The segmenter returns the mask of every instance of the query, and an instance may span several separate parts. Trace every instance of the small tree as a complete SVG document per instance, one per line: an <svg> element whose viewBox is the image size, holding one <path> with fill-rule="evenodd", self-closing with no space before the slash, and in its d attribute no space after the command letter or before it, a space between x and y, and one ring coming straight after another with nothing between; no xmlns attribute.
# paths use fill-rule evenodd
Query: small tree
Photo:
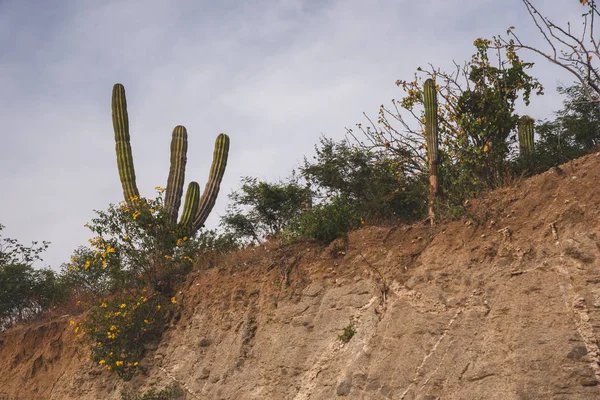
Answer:
<svg viewBox="0 0 600 400"><path fill-rule="evenodd" d="M21 245L16 239L0 237L0 330L7 328L16 323L33 318L48 310L50 306L65 300L68 296L68 289L63 280L50 269L35 270L31 265L35 260L41 260L40 254L48 247L49 243L43 241L41 245L33 241L31 246ZM0 223L0 232L4 227Z"/></svg>
<svg viewBox="0 0 600 400"><path fill-rule="evenodd" d="M515 104L520 97L528 105L532 93L543 94L543 89L538 81L526 72L534 65L522 61L511 46L500 47L500 43L478 38L474 43L476 51L471 60L461 65L455 63L456 69L449 73L432 66L427 70L419 67L413 81L399 80L395 82L405 93L401 100L392 100L392 108L381 106L377 123L369 119L370 126L357 125L358 131L348 130L348 132L360 146L394 156L399 163L398 172L403 176L408 177L424 173L427 169L423 100L423 82L430 78L435 80L438 97L439 172L441 197L454 203L458 203L484 189L496 186L503 171L510 144L514 139L513 133L518 117L515 112ZM489 56L494 51L494 57Z"/></svg>
<svg viewBox="0 0 600 400"><path fill-rule="evenodd" d="M396 155L374 149L370 149L357 145L353 145L346 140L336 142L331 139L321 138L319 145L315 146L316 154L311 161L305 157L304 166L300 168L302 175L322 198L338 197L344 200L354 208L356 213L364 218L377 220L395 217L412 218L421 216L424 210L425 181L421 175L403 175L399 167L402 162Z"/></svg>
<svg viewBox="0 0 600 400"><path fill-rule="evenodd" d="M296 177L294 175L285 182L271 183L260 181L256 178L246 177L242 179L242 184L239 190L232 192L229 196L231 203L228 207L226 215L221 219L225 229L231 231L235 236L248 241L256 243L269 236L274 236L284 230L293 219L300 214L312 195L309 188L301 186Z"/></svg>
<svg viewBox="0 0 600 400"><path fill-rule="evenodd" d="M537 123L535 130L539 139L535 144L535 153L529 160L526 166L521 163L517 163L517 168L522 169L526 167L529 173L536 173L541 172L552 166L556 166L583 155L596 150L600 143L600 103L587 101L587 93L578 85L567 87L558 87L558 92L566 96L563 102L563 108L555 113L557 117L553 120Z"/></svg>

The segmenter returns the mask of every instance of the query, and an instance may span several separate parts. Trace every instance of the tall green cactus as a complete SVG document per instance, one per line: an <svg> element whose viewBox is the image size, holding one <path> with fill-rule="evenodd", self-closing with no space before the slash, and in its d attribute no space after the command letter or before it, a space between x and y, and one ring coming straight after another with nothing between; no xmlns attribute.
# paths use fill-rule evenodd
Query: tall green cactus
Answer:
<svg viewBox="0 0 600 400"><path fill-rule="evenodd" d="M198 182L191 182L188 187L182 214L178 225L186 229L189 237L193 235L201 228L211 212L216 200L227 163L230 139L226 134L219 134L216 140L212 163L208 182L201 197ZM135 174L131 149L128 121L127 106L124 86L116 83L113 88L112 101L112 111L116 145L117 163L124 194L125 200L131 203L131 199L140 196L135 181ZM170 167L165 197L165 210L170 224L176 224L178 213L181 203L187 158L187 132L185 127L177 126L173 131L171 144Z"/></svg>
<svg viewBox="0 0 600 400"><path fill-rule="evenodd" d="M129 127L125 90L123 84L115 84L112 93L112 117L115 136L117 161L118 169L123 190L125 201L130 202L131 198L140 196L136 184L136 179L130 142Z"/></svg>
<svg viewBox="0 0 600 400"><path fill-rule="evenodd" d="M424 84L425 129L426 140L430 177L430 190L428 210L430 220L433 225L435 216L434 207L434 202L438 192L438 112L437 95L435 83L432 79L427 79Z"/></svg>
<svg viewBox="0 0 600 400"><path fill-rule="evenodd" d="M534 151L534 119L528 116L523 116L519 119L518 128L518 135L520 155L524 157L530 156Z"/></svg>

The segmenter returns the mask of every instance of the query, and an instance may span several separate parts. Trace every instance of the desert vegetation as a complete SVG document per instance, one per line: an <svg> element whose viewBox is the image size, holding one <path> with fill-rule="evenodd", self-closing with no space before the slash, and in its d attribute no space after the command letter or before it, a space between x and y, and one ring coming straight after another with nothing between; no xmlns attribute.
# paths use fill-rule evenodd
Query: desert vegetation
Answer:
<svg viewBox="0 0 600 400"><path fill-rule="evenodd" d="M32 263L40 258L48 243L25 246L13 239L0 237L0 330L45 316L72 315L72 328L89 350L91 360L127 380L143 367L142 360L148 345L159 340L176 313L179 286L189 272L209 256L278 239L283 246L303 240L326 244L365 224L399 224L427 220L431 223L462 216L466 200L513 181L517 177L532 175L596 150L600 142L599 75L595 64L599 49L595 36L577 38L541 16L527 0L523 0L533 19L551 32L545 36L550 46L566 43L560 33L573 40L568 55L544 57L574 73L578 83L557 89L564 97L563 106L552 120L536 121L515 111L518 101L527 105L545 90L531 74L533 63L525 61L526 51L542 51L523 44L510 28L506 37L476 38L472 58L448 72L432 65L416 70L413 79L395 81L401 94L388 105L382 105L376 118L368 117L348 130L343 141L322 137L312 154L285 180L271 183L254 177L241 177L240 188L229 194L230 202L218 228L210 231L203 226L214 205L226 168L230 145L228 135L220 134L216 139L210 173L202 195L199 184L191 181L183 197L187 151L187 130L182 125L173 128L167 188L157 187L155 198L142 197L137 189L124 87L118 83L113 87L112 111L118 170L124 193L123 201L100 212L86 225L93 234L88 246L78 248L59 271L32 268ZM598 12L594 1L582 1L584 23L592 26ZM347 342L355 332L350 325L338 339Z"/></svg>

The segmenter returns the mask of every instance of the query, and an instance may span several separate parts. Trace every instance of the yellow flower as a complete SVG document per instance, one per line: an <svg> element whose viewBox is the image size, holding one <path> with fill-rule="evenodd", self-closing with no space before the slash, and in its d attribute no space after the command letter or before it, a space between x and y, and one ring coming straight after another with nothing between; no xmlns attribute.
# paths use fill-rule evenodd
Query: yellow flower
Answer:
<svg viewBox="0 0 600 400"><path fill-rule="evenodd" d="M109 245L107 245L106 248L106 253L111 253L115 252L115 249Z"/></svg>
<svg viewBox="0 0 600 400"><path fill-rule="evenodd" d="M130 240L129 239L128 235L124 235L123 238L123 240L128 241L126 240Z"/></svg>
<svg viewBox="0 0 600 400"><path fill-rule="evenodd" d="M110 330L112 331L117 329L118 328L114 325L111 325Z"/></svg>
<svg viewBox="0 0 600 400"><path fill-rule="evenodd" d="M168 259L166 260L173 258L171 256L167 255L163 256L166 258L164 259Z"/></svg>
<svg viewBox="0 0 600 400"><path fill-rule="evenodd" d="M99 362L100 365L102 365L106 363L107 362L103 359L102 358Z"/></svg>
<svg viewBox="0 0 600 400"><path fill-rule="evenodd" d="M139 211L135 211L132 217L133 217L134 220L138 218L137 217L141 214Z"/></svg>
<svg viewBox="0 0 600 400"><path fill-rule="evenodd" d="M121 366L123 365L123 361L116 361L115 364L117 366Z"/></svg>
<svg viewBox="0 0 600 400"><path fill-rule="evenodd" d="M125 308L127 305L124 303L123 303L118 307L121 308Z"/></svg>
<svg viewBox="0 0 600 400"><path fill-rule="evenodd" d="M136 366L138 365L138 362L134 362L133 365Z"/></svg>
<svg viewBox="0 0 600 400"><path fill-rule="evenodd" d="M70 320L69 323L71 326L74 325L75 325L75 321L74 320Z"/></svg>
<svg viewBox="0 0 600 400"><path fill-rule="evenodd" d="M102 308L106 308L107 306L107 305L104 301L101 305Z"/></svg>
<svg viewBox="0 0 600 400"><path fill-rule="evenodd" d="M177 302L175 297L172 297L171 299L171 303L174 304L178 303Z"/></svg>
<svg viewBox="0 0 600 400"><path fill-rule="evenodd" d="M91 264L89 260L87 261L86 261L84 266L84 270L87 270L90 266Z"/></svg>
<svg viewBox="0 0 600 400"><path fill-rule="evenodd" d="M161 306L159 305L157 305L157 310L160 310L161 308Z"/></svg>
<svg viewBox="0 0 600 400"><path fill-rule="evenodd" d="M149 324L149 321L146 319L144 319L144 323L147 324Z"/></svg>

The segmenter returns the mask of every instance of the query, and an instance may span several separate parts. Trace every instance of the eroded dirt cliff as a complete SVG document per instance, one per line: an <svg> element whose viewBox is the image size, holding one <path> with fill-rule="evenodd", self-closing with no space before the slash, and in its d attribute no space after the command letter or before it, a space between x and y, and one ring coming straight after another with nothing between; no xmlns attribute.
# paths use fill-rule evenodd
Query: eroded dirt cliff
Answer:
<svg viewBox="0 0 600 400"><path fill-rule="evenodd" d="M89 362L85 351L77 343L66 317L48 323L15 328L0 334L0 392L23 399L119 399L122 386L146 390L152 383L163 387L175 381L185 387L186 399L556 399L600 399L600 352L598 348L600 326L600 155L591 155L472 202L467 218L436 226L369 227L352 233L343 251L306 244L279 248L275 243L231 255L210 269L199 266L179 295L182 313L156 349L150 350L144 362L150 373L126 383ZM357 333L345 344L337 338L351 324Z"/></svg>

